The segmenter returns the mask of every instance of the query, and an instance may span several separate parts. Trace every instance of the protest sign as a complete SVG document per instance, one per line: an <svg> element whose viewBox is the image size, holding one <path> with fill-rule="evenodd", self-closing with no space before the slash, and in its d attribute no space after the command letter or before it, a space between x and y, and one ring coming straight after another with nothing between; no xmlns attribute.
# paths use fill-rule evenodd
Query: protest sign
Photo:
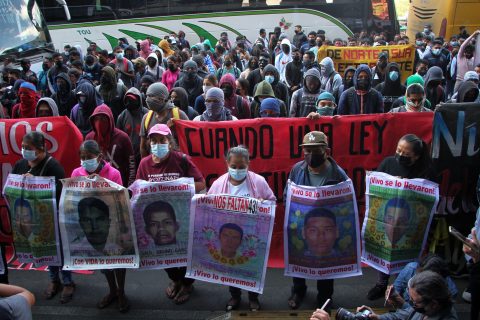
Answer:
<svg viewBox="0 0 480 320"><path fill-rule="evenodd" d="M304 160L300 145L305 134L314 130L323 131L328 137L332 155L353 181L357 202L361 207L364 203L365 183L365 171L374 170L385 157L395 154L397 142L405 134L414 133L428 143L431 141L433 113L398 113L396 114L383 114L333 117L322 117L317 120L298 118L257 119L221 122L208 122L176 121L175 127L181 150L190 156L205 178L208 186L225 172L225 154L229 148L241 144L245 145L249 148L251 162L249 168L265 178L277 199L276 221L272 238L272 249L270 253L269 267L284 267L283 248L283 224L284 220L283 193L290 170L296 162ZM360 217L364 216L361 210Z"/></svg>
<svg viewBox="0 0 480 320"><path fill-rule="evenodd" d="M60 212L59 219L64 258L64 269L71 270L83 270L125 268L139 268L139 263L137 242L134 223L131 214L128 191L125 187L96 175L92 177L77 177L62 180L63 186L60 204Z"/></svg>
<svg viewBox="0 0 480 320"><path fill-rule="evenodd" d="M138 180L128 188L133 194L131 201L132 211L135 223L141 269L160 269L187 265L187 254L191 199L195 193L195 188L193 178L181 178L176 180L165 182L149 182L142 180Z"/></svg>
<svg viewBox="0 0 480 320"><path fill-rule="evenodd" d="M275 203L271 201L261 201L253 198L224 195L195 195L192 201L188 250L187 277L209 282L231 286L259 293L263 292L264 283L275 213Z"/></svg>
<svg viewBox="0 0 480 320"><path fill-rule="evenodd" d="M2 186L5 185L6 180L14 165L17 160L21 159L21 142L24 135L31 131L38 131L43 133L46 139L47 152L61 163L65 171L67 176L78 166L80 160L78 152L71 152L78 149L83 140L82 135L78 129L68 117L45 117L43 118L7 119L2 119L0 126L0 144L2 152L2 156L0 160L0 174L2 178ZM13 247L12 229L9 216L10 214L4 198L0 195L0 243L7 244L6 252L7 262L15 267L22 266L26 269L33 268L31 264L17 264L14 260L16 255Z"/></svg>
<svg viewBox="0 0 480 320"><path fill-rule="evenodd" d="M309 279L330 279L348 277L362 274L360 262L360 238L358 214L353 185L351 179L336 185L319 187L301 186L289 181L288 183L284 227L285 275Z"/></svg>
<svg viewBox="0 0 480 320"><path fill-rule="evenodd" d="M366 212L362 230L362 261L382 272L389 274L394 274L400 272L406 264L419 258L426 242L430 226L439 198L439 189L437 184L424 179L403 179L394 177L385 173L375 172L368 172L366 179Z"/></svg>
<svg viewBox="0 0 480 320"><path fill-rule="evenodd" d="M470 103L456 103L452 104L442 104L435 109L433 128L432 155L435 171L439 174L440 194L440 202L438 208L438 215L456 215L456 219L451 219L451 224L456 228L464 233L468 233L471 227L472 219L478 206L476 191L476 186L480 171L480 148L480 104Z"/></svg>
<svg viewBox="0 0 480 320"><path fill-rule="evenodd" d="M388 55L388 61L397 63L399 65L401 77L401 82L404 84L408 76L414 73L415 47L412 45L390 45L392 46L356 47L346 47L324 46L320 47L318 51L317 58L319 62L326 57L330 57L333 61L337 72L342 75L349 66L357 67L361 64L368 64L371 68L376 66L380 52L386 52Z"/></svg>
<svg viewBox="0 0 480 320"><path fill-rule="evenodd" d="M55 177L26 176L13 174L9 174L3 191L4 196L10 209L13 229L13 235L17 259L22 263L33 263L36 267L46 265L57 266L61 264L57 216Z"/></svg>

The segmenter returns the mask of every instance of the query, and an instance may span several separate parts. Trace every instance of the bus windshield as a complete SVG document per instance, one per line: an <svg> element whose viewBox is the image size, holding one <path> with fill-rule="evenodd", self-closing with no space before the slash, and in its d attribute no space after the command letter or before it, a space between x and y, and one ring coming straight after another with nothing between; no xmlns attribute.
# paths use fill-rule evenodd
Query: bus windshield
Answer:
<svg viewBox="0 0 480 320"><path fill-rule="evenodd" d="M0 29L5 36L0 37L0 55L12 54L15 55L23 52L48 46L50 42L46 24L38 7L34 0L0 0Z"/></svg>

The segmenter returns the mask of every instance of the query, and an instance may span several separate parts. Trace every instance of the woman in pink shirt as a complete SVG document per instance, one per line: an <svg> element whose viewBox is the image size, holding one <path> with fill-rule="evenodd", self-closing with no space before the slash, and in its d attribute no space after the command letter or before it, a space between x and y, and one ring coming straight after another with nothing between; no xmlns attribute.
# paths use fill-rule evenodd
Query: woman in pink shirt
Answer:
<svg viewBox="0 0 480 320"><path fill-rule="evenodd" d="M173 88L175 83L178 79L180 73L180 69L178 67L179 57L175 55L172 55L167 58L167 63L168 69L163 73L161 82L166 85L169 91Z"/></svg>
<svg viewBox="0 0 480 320"><path fill-rule="evenodd" d="M276 201L276 198L266 181L265 178L253 172L248 170L249 164L249 152L247 148L243 146L238 146L230 149L227 154L226 159L228 172L218 178L212 185L207 194L226 194L256 198L258 199ZM231 297L226 306L227 311L238 309L241 301L241 289L234 287L229 287ZM256 311L260 309L260 304L258 298L258 293L248 292L249 300L249 307L251 311Z"/></svg>
<svg viewBox="0 0 480 320"><path fill-rule="evenodd" d="M81 166L73 170L71 177L87 176L96 175L116 183L122 186L123 185L120 172L104 160L99 146L97 142L93 140L85 140L80 147L80 152ZM106 277L110 291L101 301L97 303L97 307L101 309L105 308L116 300L118 300L118 308L120 312L124 313L128 311L130 306L127 298L124 292L125 279L126 275L126 269L118 269L110 270L106 269L101 271Z"/></svg>

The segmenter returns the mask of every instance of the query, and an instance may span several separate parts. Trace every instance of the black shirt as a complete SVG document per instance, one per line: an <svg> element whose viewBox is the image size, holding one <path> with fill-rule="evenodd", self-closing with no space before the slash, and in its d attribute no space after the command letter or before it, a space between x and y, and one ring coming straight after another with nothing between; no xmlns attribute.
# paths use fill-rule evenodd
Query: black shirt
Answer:
<svg viewBox="0 0 480 320"><path fill-rule="evenodd" d="M32 168L29 165L27 160L23 159L18 160L14 165L12 173L21 175L22 174L30 173L34 176L40 176L43 168L43 172L41 176L47 177L50 176L54 176L56 185L56 198L58 203L60 199L62 188L62 184L60 180L61 179L65 178L65 173L64 169L60 163L55 159L48 154L39 164Z"/></svg>
<svg viewBox="0 0 480 320"><path fill-rule="evenodd" d="M434 178L434 173L432 167L423 168L415 164L411 166L406 166L402 165L396 160L394 156L389 156L382 161L376 171L386 173L390 175L408 179L421 178L431 180Z"/></svg>

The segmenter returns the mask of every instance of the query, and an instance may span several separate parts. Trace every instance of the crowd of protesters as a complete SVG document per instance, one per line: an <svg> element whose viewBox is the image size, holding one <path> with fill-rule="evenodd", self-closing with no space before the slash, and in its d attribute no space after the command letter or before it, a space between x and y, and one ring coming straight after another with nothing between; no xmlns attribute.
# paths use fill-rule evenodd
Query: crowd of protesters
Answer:
<svg viewBox="0 0 480 320"><path fill-rule="evenodd" d="M16 119L52 116L68 116L87 140L81 147L82 167L77 169L76 175L103 174L108 177L113 173L119 183L128 186L136 179L158 181L159 172L194 177L197 192L205 189L205 179L190 159L188 173L181 167L182 153L175 151L175 129L173 119L197 121L234 121L244 119L282 117L305 117L317 119L323 116L408 112L432 112L442 102L479 102L480 49L479 30L470 35L464 30L448 39L436 38L428 25L412 39L400 34L389 40L385 34L362 32L348 39L331 39L321 30L305 33L300 26L295 26L295 37L290 38L277 27L268 37L266 30L261 29L254 43L240 36L233 40L224 31L216 44L208 40L192 45L185 38L185 32L167 35L157 44L148 38L131 43L123 37L111 52L100 50L93 42L85 51L78 45L64 47L64 51L45 58L38 74L32 71L29 60L22 60L18 70L13 59L6 59L2 67L0 118ZM346 68L343 74L338 73L331 58L317 59L318 49L324 47L403 45L415 44L415 69L412 74L402 75L399 65L390 61L387 52L380 53L376 65L372 68L366 64ZM451 313L451 300L439 295L448 289L446 275L438 272L442 277L431 276L417 279L403 286L402 294L411 289L409 299L413 300L413 308L407 304L399 307L428 316L428 310L442 311L449 316L441 319L456 319ZM399 141L396 157L387 158L381 165L382 171L407 178L429 178L425 145L417 136L407 135ZM321 175L324 168L335 168L335 181L344 181L348 176L328 155L328 141L319 132L315 137L319 142L303 146L306 160L292 168L291 179L299 179L299 184L318 186L317 179L300 182L310 171ZM14 173L33 174L41 168L60 179L64 174L60 164L46 153L43 138L34 134L25 135L22 145L23 159L14 166ZM124 292L125 269L104 272L111 291L96 305L101 309L118 299L120 312L128 311L129 304ZM225 176L235 187L247 179L261 184L265 182L253 173L248 177L245 171L249 164L248 150L233 150L229 173ZM166 270L172 282L166 289L167 296L179 304L187 301L193 288L182 267ZM293 309L298 308L305 294L305 280L296 279L288 304ZM75 286L70 273L61 272L63 288L61 301L66 304L73 296ZM60 291L60 270L52 268L45 296L51 298ZM389 277L380 273L377 285L367 295L372 300L384 296ZM333 279L318 283L319 303L333 295ZM227 305L227 310L239 308L240 290L231 289L232 298ZM430 285L432 281L435 293L429 302L419 300L430 291L414 291ZM251 310L259 310L258 295L249 294ZM324 313L318 309L311 319L323 319ZM477 264L478 255L466 250ZM431 307L418 308L418 304Z"/></svg>

